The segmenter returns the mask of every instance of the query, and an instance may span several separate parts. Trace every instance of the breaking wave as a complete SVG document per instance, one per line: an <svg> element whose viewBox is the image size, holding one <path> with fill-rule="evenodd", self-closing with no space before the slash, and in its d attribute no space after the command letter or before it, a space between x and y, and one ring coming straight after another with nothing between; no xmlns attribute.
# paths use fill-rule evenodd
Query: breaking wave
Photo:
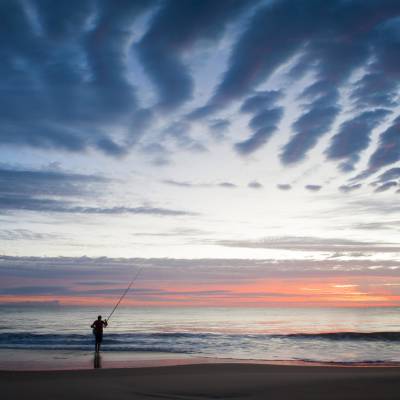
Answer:
<svg viewBox="0 0 400 400"><path fill-rule="evenodd" d="M266 346L276 344L277 342L291 344L312 341L316 343L333 341L338 342L363 342L400 343L400 332L355 332L307 333L298 333L282 335L278 334L228 334L174 332L170 333L105 333L103 349L109 351L156 352L197 354L202 353L210 354L213 350L220 352L222 348L229 349L235 348L248 349L262 345ZM0 333L0 349L42 349L87 350L93 348L93 336L89 334L46 334L13 332L11 333Z"/></svg>

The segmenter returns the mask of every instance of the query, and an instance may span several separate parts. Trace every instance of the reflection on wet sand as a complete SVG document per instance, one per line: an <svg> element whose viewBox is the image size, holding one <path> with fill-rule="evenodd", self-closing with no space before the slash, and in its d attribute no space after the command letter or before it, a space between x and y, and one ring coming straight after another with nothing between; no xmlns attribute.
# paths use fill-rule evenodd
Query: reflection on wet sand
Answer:
<svg viewBox="0 0 400 400"><path fill-rule="evenodd" d="M93 362L94 360L93 365L94 363L94 369L97 369L102 368L101 363L101 357L99 353L95 352Z"/></svg>

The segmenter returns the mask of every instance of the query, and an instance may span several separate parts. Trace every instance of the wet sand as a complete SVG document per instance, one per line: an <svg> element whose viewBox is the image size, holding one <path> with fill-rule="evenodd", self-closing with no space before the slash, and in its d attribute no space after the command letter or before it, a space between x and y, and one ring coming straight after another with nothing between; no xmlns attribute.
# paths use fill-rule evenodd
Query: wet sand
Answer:
<svg viewBox="0 0 400 400"><path fill-rule="evenodd" d="M94 398L98 400L109 399L240 399L328 399L373 399L380 400L400 398L400 367L362 367L282 366L276 365L230 364L203 364L160 367L59 371L0 371L0 383L2 398L15 400L30 399L52 400L57 399L80 400Z"/></svg>

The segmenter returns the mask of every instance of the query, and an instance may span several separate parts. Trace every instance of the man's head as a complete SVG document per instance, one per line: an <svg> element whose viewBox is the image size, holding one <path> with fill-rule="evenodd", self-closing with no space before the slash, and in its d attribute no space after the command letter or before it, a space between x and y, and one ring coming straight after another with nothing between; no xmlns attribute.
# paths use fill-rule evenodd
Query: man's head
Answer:
<svg viewBox="0 0 400 400"><path fill-rule="evenodd" d="M102 318L102 316L100 314L98 317L98 320L101 320Z"/></svg>

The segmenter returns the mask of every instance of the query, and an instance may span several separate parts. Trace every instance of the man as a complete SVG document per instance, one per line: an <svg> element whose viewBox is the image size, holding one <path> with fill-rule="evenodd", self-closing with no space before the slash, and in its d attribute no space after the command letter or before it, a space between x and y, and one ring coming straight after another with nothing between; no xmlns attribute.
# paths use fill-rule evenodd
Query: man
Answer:
<svg viewBox="0 0 400 400"><path fill-rule="evenodd" d="M95 352L98 353L100 352L100 348L103 336L103 327L107 327L108 324L106 319L103 322L101 314L97 317L97 321L96 319L91 326L92 329L93 327L93 333L95 336Z"/></svg>

